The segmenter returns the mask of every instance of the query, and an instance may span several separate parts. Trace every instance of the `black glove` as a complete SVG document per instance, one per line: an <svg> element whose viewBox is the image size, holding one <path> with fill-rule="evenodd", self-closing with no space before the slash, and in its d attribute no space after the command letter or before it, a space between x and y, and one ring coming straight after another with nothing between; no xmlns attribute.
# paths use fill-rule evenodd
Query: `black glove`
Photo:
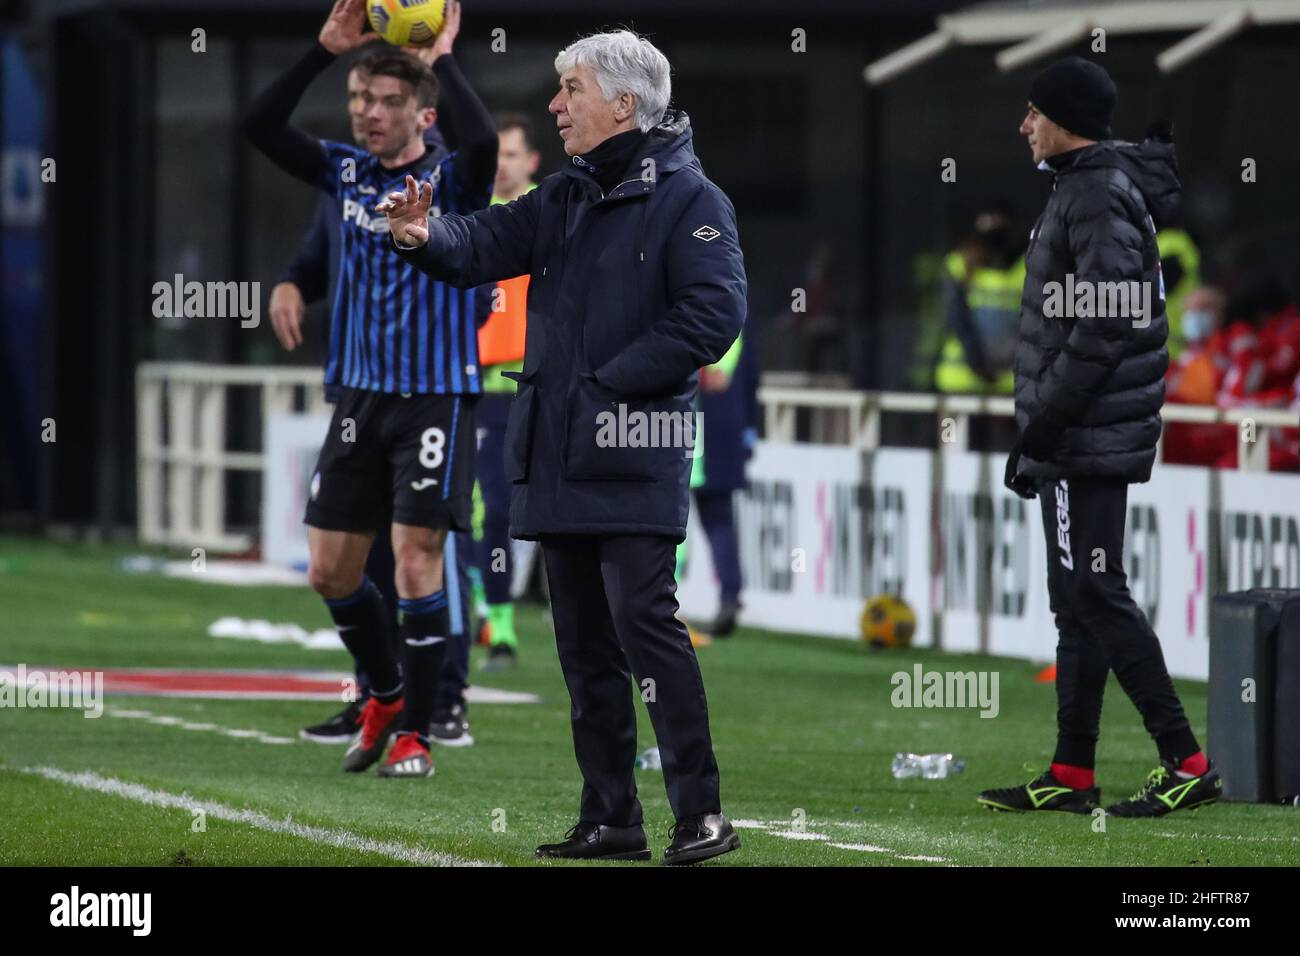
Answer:
<svg viewBox="0 0 1300 956"><path fill-rule="evenodd" d="M1036 498L1036 492L1033 480L1027 476L1018 474L1018 470L1022 447L1019 442L1010 452L1004 475L1004 485L1010 490L1023 499L1030 500Z"/></svg>
<svg viewBox="0 0 1300 956"><path fill-rule="evenodd" d="M1031 420L1021 434L1021 439L1017 449L1037 461L1047 462L1052 460L1061 436L1061 429L1057 424L1043 415L1038 418Z"/></svg>

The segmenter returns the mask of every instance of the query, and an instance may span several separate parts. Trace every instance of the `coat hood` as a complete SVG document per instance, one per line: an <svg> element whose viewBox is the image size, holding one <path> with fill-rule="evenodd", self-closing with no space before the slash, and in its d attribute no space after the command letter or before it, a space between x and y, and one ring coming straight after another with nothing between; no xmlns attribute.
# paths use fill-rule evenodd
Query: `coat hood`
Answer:
<svg viewBox="0 0 1300 956"><path fill-rule="evenodd" d="M637 163L646 158L653 158L660 172L670 172L696 161L692 143L693 132L689 115L684 110L668 109L660 123L648 133L646 143L638 158Z"/></svg>
<svg viewBox="0 0 1300 956"><path fill-rule="evenodd" d="M1140 144L1114 140L1101 142L1079 150L1072 161L1059 170L1060 175L1095 168L1118 168L1128 176L1141 192L1158 229L1168 225L1176 216L1180 205L1182 188L1179 178L1175 149L1172 142L1149 138Z"/></svg>

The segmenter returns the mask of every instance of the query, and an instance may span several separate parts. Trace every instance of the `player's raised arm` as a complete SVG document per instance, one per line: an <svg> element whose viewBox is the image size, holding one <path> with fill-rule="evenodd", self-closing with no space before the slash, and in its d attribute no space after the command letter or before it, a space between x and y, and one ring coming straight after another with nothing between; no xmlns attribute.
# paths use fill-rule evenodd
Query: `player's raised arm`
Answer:
<svg viewBox="0 0 1300 956"><path fill-rule="evenodd" d="M428 183L419 184L408 174L405 191L390 193L376 208L377 212L386 213L394 249L414 267L438 279L463 288L529 273L537 220L538 190L534 190L509 203L494 205L467 215L444 215L430 220L428 215L432 200L432 190Z"/></svg>
<svg viewBox="0 0 1300 956"><path fill-rule="evenodd" d="M364 0L337 0L315 43L309 51L253 101L241 124L242 131L255 146L286 172L314 186L326 186L332 170L322 141L289 123L290 117L310 82L333 63L335 57L375 38L373 34L364 35Z"/></svg>
<svg viewBox="0 0 1300 956"><path fill-rule="evenodd" d="M449 149L454 152L454 170L457 189L472 209L483 202L482 196L489 194L496 174L499 139L493 117L464 75L453 54L453 46L460 28L462 5L456 0L448 0L445 24L433 45L403 48L431 67L437 78L441 92L439 107L439 125L444 133Z"/></svg>

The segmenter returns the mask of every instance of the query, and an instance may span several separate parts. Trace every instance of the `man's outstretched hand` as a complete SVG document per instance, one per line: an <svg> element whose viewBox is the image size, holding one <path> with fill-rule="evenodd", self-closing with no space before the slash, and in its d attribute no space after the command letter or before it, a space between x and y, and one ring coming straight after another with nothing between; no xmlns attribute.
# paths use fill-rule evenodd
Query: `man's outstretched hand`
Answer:
<svg viewBox="0 0 1300 956"><path fill-rule="evenodd" d="M418 183L409 173L406 177L406 190L389 193L376 207L376 212L387 214L390 232L396 241L408 246L424 246L428 241L428 215L432 200L432 186L427 182Z"/></svg>
<svg viewBox="0 0 1300 956"><path fill-rule="evenodd" d="M366 34L365 0L337 0L320 32L318 39L320 44L331 53L338 55L380 38L374 33Z"/></svg>

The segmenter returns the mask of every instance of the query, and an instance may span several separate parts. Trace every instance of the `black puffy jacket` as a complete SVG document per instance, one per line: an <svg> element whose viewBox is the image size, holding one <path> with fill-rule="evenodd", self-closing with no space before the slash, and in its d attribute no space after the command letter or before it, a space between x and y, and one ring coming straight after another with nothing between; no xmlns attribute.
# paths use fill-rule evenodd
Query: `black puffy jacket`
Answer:
<svg viewBox="0 0 1300 956"><path fill-rule="evenodd" d="M1100 142L1047 160L1054 175L1053 193L1032 233L1028 250L1015 365L1015 415L1022 435L1032 426L1035 435L1048 435L1041 451L1022 456L1019 471L1035 479L1094 476L1143 482L1149 479L1161 430L1168 329L1155 230L1174 213L1181 193L1173 144L1149 139L1140 145L1116 141Z"/></svg>

